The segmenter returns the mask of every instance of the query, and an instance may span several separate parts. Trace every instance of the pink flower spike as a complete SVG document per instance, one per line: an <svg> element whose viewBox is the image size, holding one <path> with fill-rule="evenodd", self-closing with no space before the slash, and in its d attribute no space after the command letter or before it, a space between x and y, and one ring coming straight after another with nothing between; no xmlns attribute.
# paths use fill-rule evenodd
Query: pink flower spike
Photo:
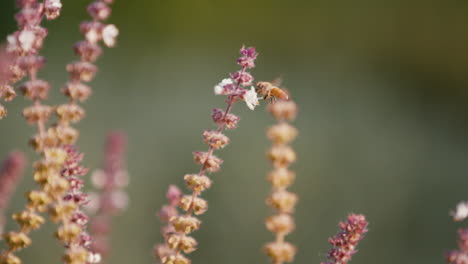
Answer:
<svg viewBox="0 0 468 264"><path fill-rule="evenodd" d="M357 252L356 247L359 241L363 238L365 233L369 230L367 230L368 223L364 215L349 214L346 222L342 222L339 224L341 231L336 235L332 238L329 239L329 243L334 247L328 252L328 262L322 262L322 264L344 264L348 263L353 255Z"/></svg>
<svg viewBox="0 0 468 264"><path fill-rule="evenodd" d="M122 190L128 182L128 175L125 164L125 157L127 146L127 142L126 135L121 132L114 131L107 135L104 151L104 162L103 169L98 170L93 173L92 180L94 187L101 191L95 194L91 202L91 209L96 209L96 213L91 222L90 228L94 241L92 248L93 252L100 254L103 259L107 258L112 249L111 245L110 234L112 230L112 216L122 212L128 205L129 200L128 195Z"/></svg>
<svg viewBox="0 0 468 264"><path fill-rule="evenodd" d="M3 163L0 169L0 233L2 232L5 221L5 211L7 207L11 197L19 181L22 176L26 161L26 159L23 153L14 151L10 153Z"/></svg>

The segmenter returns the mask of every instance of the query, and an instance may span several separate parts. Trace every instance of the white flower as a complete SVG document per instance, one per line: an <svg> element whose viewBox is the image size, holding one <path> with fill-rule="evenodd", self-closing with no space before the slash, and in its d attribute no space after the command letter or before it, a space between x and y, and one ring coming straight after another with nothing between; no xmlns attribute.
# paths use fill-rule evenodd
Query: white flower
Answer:
<svg viewBox="0 0 468 264"><path fill-rule="evenodd" d="M29 30L23 30L19 35L18 39L22 49L26 52L30 51L32 48L36 39L36 36L34 32Z"/></svg>
<svg viewBox="0 0 468 264"><path fill-rule="evenodd" d="M111 24L104 27L102 31L102 38L104 42L104 44L108 47L112 47L115 45L116 39L119 33L119 31L116 26Z"/></svg>
<svg viewBox="0 0 468 264"><path fill-rule="evenodd" d="M225 78L218 84L214 87L214 91L216 95L226 94L224 92L225 89L223 88L227 85L232 85L233 83L232 79L228 78Z"/></svg>
<svg viewBox="0 0 468 264"><path fill-rule="evenodd" d="M245 92L243 96L243 99L246 103L248 107L252 110L254 110L255 106L259 105L258 96L253 86L251 86L251 89Z"/></svg>
<svg viewBox="0 0 468 264"><path fill-rule="evenodd" d="M18 42L16 36L12 34L7 36L7 43L8 41L7 50L8 52L12 52L18 50Z"/></svg>
<svg viewBox="0 0 468 264"><path fill-rule="evenodd" d="M8 45L15 46L17 45L17 40L15 36L16 35L10 34L12 35L8 35L7 38Z"/></svg>
<svg viewBox="0 0 468 264"><path fill-rule="evenodd" d="M49 0L48 2L47 0L47 4L49 8L62 8L62 4L60 0Z"/></svg>
<svg viewBox="0 0 468 264"><path fill-rule="evenodd" d="M85 36L87 40L91 43L95 44L99 39L99 34L96 29L92 29L87 32L86 32Z"/></svg>
<svg viewBox="0 0 468 264"><path fill-rule="evenodd" d="M91 263L97 263L101 262L101 255L98 253L90 253L88 256L88 262Z"/></svg>
<svg viewBox="0 0 468 264"><path fill-rule="evenodd" d="M451 212L451 214L453 217L454 221L461 221L467 218L468 216L468 202L460 202L457 206L455 212Z"/></svg>

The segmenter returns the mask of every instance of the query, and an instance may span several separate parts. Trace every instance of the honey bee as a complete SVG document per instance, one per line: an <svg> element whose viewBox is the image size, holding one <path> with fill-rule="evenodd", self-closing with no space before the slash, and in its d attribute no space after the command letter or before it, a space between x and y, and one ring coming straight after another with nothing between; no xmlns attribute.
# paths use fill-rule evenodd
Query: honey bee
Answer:
<svg viewBox="0 0 468 264"><path fill-rule="evenodd" d="M285 89L279 88L279 86L281 86L282 79L278 78L271 82L258 82L256 85L256 92L263 97L264 100L271 99L269 100L274 101L278 99L283 100L289 100L289 96Z"/></svg>

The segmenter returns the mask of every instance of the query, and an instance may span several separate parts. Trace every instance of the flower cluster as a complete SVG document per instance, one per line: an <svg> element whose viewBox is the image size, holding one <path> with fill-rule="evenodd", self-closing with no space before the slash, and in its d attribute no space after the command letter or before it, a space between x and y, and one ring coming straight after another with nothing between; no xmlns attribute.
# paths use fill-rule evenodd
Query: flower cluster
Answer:
<svg viewBox="0 0 468 264"><path fill-rule="evenodd" d="M195 162L201 165L200 171L195 174L188 174L184 176L185 183L192 193L188 195L181 195L179 199L179 193L173 190L172 193L177 193L177 198L168 199L173 202L177 200L177 204L185 213L179 214L173 204L164 207L160 214L161 220L168 220L169 224L163 231L163 235L166 243L155 246L155 255L165 264L187 264L191 261L181 253L192 253L196 248L197 243L195 239L189 235L200 227L201 221L191 214L200 215L206 212L208 208L208 202L198 196L211 186L211 180L205 173L218 171L223 161L219 158L213 155L214 150L225 147L229 143L229 139L226 135L222 134L223 128L232 129L236 128L239 118L229 112L234 104L240 99L245 101L248 107L253 110L258 103L257 94L252 86L249 91L246 87L252 84L253 78L246 70L255 66L254 63L257 53L253 47L247 48L243 46L240 51L241 56L237 62L242 67L241 70L231 75L231 79L225 79L219 84L214 87L215 95L228 95L226 110L214 109L212 113L212 118L217 126L217 130L206 130L203 134L204 141L209 147L208 151L204 152L201 151L193 152Z"/></svg>
<svg viewBox="0 0 468 264"><path fill-rule="evenodd" d="M259 104L257 94L254 87L250 85L252 85L254 79L252 75L245 70L247 69L255 67L254 61L258 55L257 51L252 47L246 48L243 46L240 51L241 57L236 61L242 68L238 71L232 74L230 74L230 78L225 78L218 84L214 87L214 91L216 95L227 95L230 97L237 97L245 101L248 107L252 110Z"/></svg>
<svg viewBox="0 0 468 264"><path fill-rule="evenodd" d="M22 176L25 165L25 157L23 153L15 151L10 153L7 158L3 162L0 168L0 231L2 233L5 222L5 212L7 208L10 199L15 189L17 184Z"/></svg>
<svg viewBox="0 0 468 264"><path fill-rule="evenodd" d="M367 229L368 223L364 215L349 214L346 222L341 222L339 225L341 231L336 235L332 238L329 239L329 243L334 247L328 252L328 257L329 261L320 263L323 264L346 264L350 261L352 256L357 252L356 247L360 240L364 238L364 234L368 231Z"/></svg>
<svg viewBox="0 0 468 264"><path fill-rule="evenodd" d="M12 85L19 81L26 75L30 74L30 80L23 85L23 90L27 86L29 91L21 91L24 93L32 93L26 96L35 100L42 87L38 87L38 81L48 86L47 82L37 80L36 74L39 69L44 65L44 58L38 55L48 31L45 28L41 27L41 23L44 18L51 20L59 16L62 5L60 0L45 0L41 3L36 0L17 0L17 4L20 10L15 16L18 26L18 30L7 37L7 45L5 49L0 52L0 60L2 61L0 67L0 98L4 98L5 101L10 101L15 97L16 93ZM5 108L0 105L0 119L7 113ZM43 91L43 96L44 94L48 91Z"/></svg>
<svg viewBox="0 0 468 264"><path fill-rule="evenodd" d="M93 21L81 22L80 29L86 40L75 43L74 51L81 59L67 65L66 69L69 74L69 80L62 89L62 93L69 98L69 102L55 107L55 113L59 121L54 125L54 129L64 134L67 141L62 144L67 153L67 160L62 169L62 177L68 180L70 189L61 199L56 199L55 207L65 206L69 210L58 217L53 218L58 222L62 222L55 236L61 241L67 249L63 259L67 263L77 264L90 262L94 263L100 261L100 255L91 251L91 237L85 231L87 223L87 217L79 208L88 203L87 195L78 190L83 186L83 181L76 176L84 176L88 172L78 164L84 156L78 153L73 145L79 136L78 130L72 128L70 124L79 122L85 115L85 110L78 105L76 101L84 101L91 95L91 88L83 83L92 81L97 71L97 67L93 63L98 59L102 52L99 42L103 42L108 47L114 47L118 31L114 25L103 24L102 21L107 19L111 13L110 5L114 0L96 0L88 5L87 10Z"/></svg>
<svg viewBox="0 0 468 264"><path fill-rule="evenodd" d="M101 191L91 198L90 206L92 210L96 212L90 224L90 231L93 238L92 250L100 254L103 258L108 256L111 248L110 245L111 220L113 215L120 213L125 209L128 203L128 199L126 194L122 189L128 185L128 174L125 168L126 138L123 133L115 132L111 132L107 137L104 156L104 166L102 170L95 171L92 175L92 184Z"/></svg>
<svg viewBox="0 0 468 264"><path fill-rule="evenodd" d="M268 105L268 110L278 122L267 130L267 137L274 143L268 154L268 159L273 163L274 169L269 174L267 178L272 185L272 191L266 201L269 206L275 210L276 214L267 218L265 223L268 230L275 234L276 238L274 242L267 243L264 248L265 253L271 258L272 262L276 264L293 261L296 252L296 248L293 244L284 241L285 236L292 232L296 226L292 214L297 201L297 195L286 190L295 181L295 173L287 168L296 160L296 155L293 149L289 145L296 137L298 133L297 129L287 122L294 120L297 113L297 107L293 101L280 101Z"/></svg>

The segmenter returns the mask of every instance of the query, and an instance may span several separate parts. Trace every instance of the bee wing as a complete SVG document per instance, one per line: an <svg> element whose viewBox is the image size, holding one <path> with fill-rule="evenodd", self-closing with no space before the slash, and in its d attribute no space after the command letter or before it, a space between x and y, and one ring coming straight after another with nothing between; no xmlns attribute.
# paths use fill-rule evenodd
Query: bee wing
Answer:
<svg viewBox="0 0 468 264"><path fill-rule="evenodd" d="M288 89L283 87L279 89L281 89L287 96L287 99L285 100L291 100L291 95Z"/></svg>
<svg viewBox="0 0 468 264"><path fill-rule="evenodd" d="M273 86L277 87L281 87L281 86L283 82L283 77L281 76L279 76L277 77L270 82Z"/></svg>

